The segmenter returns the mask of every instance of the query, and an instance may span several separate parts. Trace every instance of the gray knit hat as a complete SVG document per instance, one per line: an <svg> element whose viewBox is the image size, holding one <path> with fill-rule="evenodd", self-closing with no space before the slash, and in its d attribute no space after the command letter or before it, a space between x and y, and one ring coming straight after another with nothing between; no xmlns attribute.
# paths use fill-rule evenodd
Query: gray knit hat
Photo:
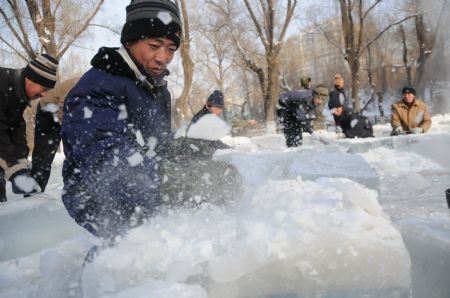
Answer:
<svg viewBox="0 0 450 298"><path fill-rule="evenodd" d="M58 60L47 54L43 54L38 56L34 59L30 61L24 70L24 75L30 80L40 85L50 89L54 88L57 80L57 76Z"/></svg>

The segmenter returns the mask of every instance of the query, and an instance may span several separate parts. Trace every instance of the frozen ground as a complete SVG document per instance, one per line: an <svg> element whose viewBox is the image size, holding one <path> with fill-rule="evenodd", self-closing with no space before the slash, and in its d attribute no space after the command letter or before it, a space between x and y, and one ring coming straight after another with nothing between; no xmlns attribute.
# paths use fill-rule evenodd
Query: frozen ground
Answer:
<svg viewBox="0 0 450 298"><path fill-rule="evenodd" d="M319 132L323 142L308 135L302 148L286 149L282 135L275 134L248 138L223 138L234 149L219 152L214 158L234 163L243 177L245 193L227 208L204 206L198 210L168 210L131 232L114 247L102 250L94 262L82 269L82 263L88 249L99 241L78 227L66 214L60 200L62 185L61 173L62 155L56 157L47 194L25 200L8 192L9 202L0 205L0 297L147 297L410 297L449 297L450 291L447 281L450 271L450 213L445 201L444 190L450 187L450 114L433 116L432 130L426 134L390 137L388 125L375 126L376 139L352 140L337 139L334 132Z"/></svg>

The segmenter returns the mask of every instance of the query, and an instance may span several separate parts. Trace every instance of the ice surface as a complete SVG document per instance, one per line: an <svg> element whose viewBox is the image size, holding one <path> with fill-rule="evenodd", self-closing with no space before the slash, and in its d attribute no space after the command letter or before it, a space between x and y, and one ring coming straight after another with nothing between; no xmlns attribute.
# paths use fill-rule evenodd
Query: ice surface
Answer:
<svg viewBox="0 0 450 298"><path fill-rule="evenodd" d="M216 154L216 159L230 162L237 167L244 179L244 185L253 188L263 184L270 179L276 180L295 179L300 176L305 180L314 180L321 177L325 177L348 178L362 184L371 189L379 191L379 179L377 174L373 168L359 155L339 153L340 152L321 152L318 154L317 150L303 149L305 150L288 150L282 152L237 153L232 151L228 151Z"/></svg>
<svg viewBox="0 0 450 298"><path fill-rule="evenodd" d="M14 202L4 204L0 208L0 262L21 256L26 256L33 253L38 252L45 248L51 247L80 233L85 232L70 217L60 200L50 199L46 197L34 197ZM6 208L8 204L14 205L14 208Z"/></svg>
<svg viewBox="0 0 450 298"><path fill-rule="evenodd" d="M97 258L83 269L82 265L87 252L98 240L83 231L60 235L58 229L66 229L74 224L68 216L53 223L54 215L62 212L60 198L62 186L61 170L62 154L58 154L53 166L51 179L46 191L50 198L23 199L12 194L9 182L7 187L8 203L0 205L0 265L0 297L81 297L83 292L89 297L100 295L107 297L369 297L409 297L411 287L413 297L448 297L450 214L445 201L444 190L450 187L449 155L450 135L450 115L434 116L431 131L422 135L391 138L389 125L374 125L377 138L360 140L341 140L332 132L319 132L327 141L326 145L306 134L302 148L287 149L282 135L274 134L250 138L221 138L235 149L215 154L216 159L231 160L243 174L246 192L228 208L207 206L198 210L170 210L131 232L114 247L101 250ZM374 177L378 179L378 191L368 183Z"/></svg>

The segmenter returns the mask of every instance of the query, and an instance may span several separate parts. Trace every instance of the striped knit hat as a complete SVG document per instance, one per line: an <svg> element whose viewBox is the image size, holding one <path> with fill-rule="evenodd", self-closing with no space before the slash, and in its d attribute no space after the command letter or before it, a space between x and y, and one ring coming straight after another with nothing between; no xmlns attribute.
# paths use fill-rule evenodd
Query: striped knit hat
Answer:
<svg viewBox="0 0 450 298"><path fill-rule="evenodd" d="M55 84L57 80L57 76L58 60L47 54L43 54L38 56L34 59L29 62L24 71L24 75L33 82L50 89L54 88Z"/></svg>

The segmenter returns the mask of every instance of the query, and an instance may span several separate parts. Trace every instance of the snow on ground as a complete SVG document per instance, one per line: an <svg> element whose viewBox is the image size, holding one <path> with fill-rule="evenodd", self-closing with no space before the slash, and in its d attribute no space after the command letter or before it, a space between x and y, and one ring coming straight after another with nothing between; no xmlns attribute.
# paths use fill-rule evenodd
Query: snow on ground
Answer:
<svg viewBox="0 0 450 298"><path fill-rule="evenodd" d="M63 156L58 154L54 164L50 183L45 194L26 199L12 193L8 184L8 202L0 205L0 297L132 297L360 297L366 294L372 297L409 297L409 288L415 297L445 297L449 286L438 277L449 277L450 215L443 192L450 187L450 156L447 151L450 143L450 114L434 116L431 132L421 135L389 137L389 125L375 125L376 138L363 140L337 139L334 131L319 131L315 137L306 136L302 148L286 148L283 136L276 134L254 137L226 137L222 140L234 148L217 153L215 158L233 163L243 176L245 190L243 196L227 207L204 206L197 210L169 210L132 231L115 246L103 249L90 265L82 267L84 257L92 245L101 243L69 219L60 200L62 188L61 168Z"/></svg>

